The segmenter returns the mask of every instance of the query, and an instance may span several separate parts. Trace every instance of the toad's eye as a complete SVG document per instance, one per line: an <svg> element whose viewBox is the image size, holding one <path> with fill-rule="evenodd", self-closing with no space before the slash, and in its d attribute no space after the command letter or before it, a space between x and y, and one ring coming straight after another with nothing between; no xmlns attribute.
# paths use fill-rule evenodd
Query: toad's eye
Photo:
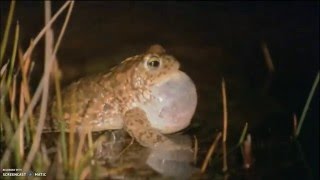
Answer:
<svg viewBox="0 0 320 180"><path fill-rule="evenodd" d="M148 68L152 69L156 69L160 67L161 63L160 61L161 61L159 57L155 56L151 56L147 61L146 64Z"/></svg>

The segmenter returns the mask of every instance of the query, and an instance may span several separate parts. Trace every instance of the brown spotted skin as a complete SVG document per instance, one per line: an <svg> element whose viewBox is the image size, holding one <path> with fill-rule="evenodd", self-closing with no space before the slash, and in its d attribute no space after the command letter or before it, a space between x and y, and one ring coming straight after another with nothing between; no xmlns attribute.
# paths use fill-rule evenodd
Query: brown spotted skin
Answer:
<svg viewBox="0 0 320 180"><path fill-rule="evenodd" d="M71 123L75 125L76 130L80 131L84 129L92 131L98 131L123 128L142 145L150 148L159 142L166 140L166 137L159 132L156 128L151 126L145 112L140 107L150 102L159 101L151 92L151 89L157 85L167 81L172 76L177 77L177 72L179 72L179 62L172 56L167 54L164 48L159 45L152 45L145 53L128 58L112 69L109 72L83 78L73 83L62 91L62 107L63 113L62 117L58 117L57 108L57 103L54 99L51 106L51 113L47 122L46 127L47 131L56 130L61 121L66 122L66 130L69 131Z"/></svg>

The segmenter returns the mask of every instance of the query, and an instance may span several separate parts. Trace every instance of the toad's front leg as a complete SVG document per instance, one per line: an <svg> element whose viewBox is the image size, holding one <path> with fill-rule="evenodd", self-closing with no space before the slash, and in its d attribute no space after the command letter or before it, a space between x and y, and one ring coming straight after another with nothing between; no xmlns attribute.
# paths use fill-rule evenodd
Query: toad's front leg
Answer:
<svg viewBox="0 0 320 180"><path fill-rule="evenodd" d="M150 123L147 117L145 112L142 109L138 108L134 108L132 109L127 111L124 116L124 128L132 137L136 139L137 142L146 147L153 148L161 144L169 142L171 143L169 139L164 135L162 134L157 130L151 127Z"/></svg>

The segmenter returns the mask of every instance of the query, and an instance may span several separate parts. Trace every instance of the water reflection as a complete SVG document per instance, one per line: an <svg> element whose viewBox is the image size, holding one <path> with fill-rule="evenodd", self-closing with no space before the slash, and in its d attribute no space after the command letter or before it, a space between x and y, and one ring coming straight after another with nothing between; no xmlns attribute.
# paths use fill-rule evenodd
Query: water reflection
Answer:
<svg viewBox="0 0 320 180"><path fill-rule="evenodd" d="M176 148L169 147L165 144L163 144L154 149L152 149L150 153L146 162L151 168L164 176L168 176L173 177L180 179L185 179L189 177L198 170L193 166L192 167L193 157L192 142L190 136L184 135L176 135L169 138L174 141L178 145L174 147Z"/></svg>
<svg viewBox="0 0 320 180"><path fill-rule="evenodd" d="M108 169L113 168L122 169L118 171L116 176L122 175L129 178L140 177L152 178L169 177L180 179L186 179L199 170L193 165L193 156L192 141L189 135L171 135L169 138L176 144L172 147L172 142L165 142L152 149L146 148L141 146L135 142L132 143L131 138L127 136L125 132L121 131L114 131L112 132L106 132L98 137L96 143L99 143L95 151L95 158L99 164L101 164Z"/></svg>

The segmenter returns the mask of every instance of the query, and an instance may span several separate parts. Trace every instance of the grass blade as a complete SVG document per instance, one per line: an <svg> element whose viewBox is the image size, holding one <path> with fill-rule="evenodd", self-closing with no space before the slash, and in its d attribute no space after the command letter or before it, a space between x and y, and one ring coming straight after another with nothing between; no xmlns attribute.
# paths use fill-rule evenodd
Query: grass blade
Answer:
<svg viewBox="0 0 320 180"><path fill-rule="evenodd" d="M313 96L316 88L319 82L320 75L319 72L318 72L312 87L308 97L302 113L301 118L300 116L298 127L296 133L296 138L299 136L303 122L304 122L306 114L309 108L309 106L311 102Z"/></svg>
<svg viewBox="0 0 320 180"><path fill-rule="evenodd" d="M4 34L3 40L2 40L1 44L0 61L0 66L2 63L3 59L7 44L8 39L11 26L13 15L15 7L15 2L16 1L12 0L10 6L9 13L5 29Z"/></svg>

